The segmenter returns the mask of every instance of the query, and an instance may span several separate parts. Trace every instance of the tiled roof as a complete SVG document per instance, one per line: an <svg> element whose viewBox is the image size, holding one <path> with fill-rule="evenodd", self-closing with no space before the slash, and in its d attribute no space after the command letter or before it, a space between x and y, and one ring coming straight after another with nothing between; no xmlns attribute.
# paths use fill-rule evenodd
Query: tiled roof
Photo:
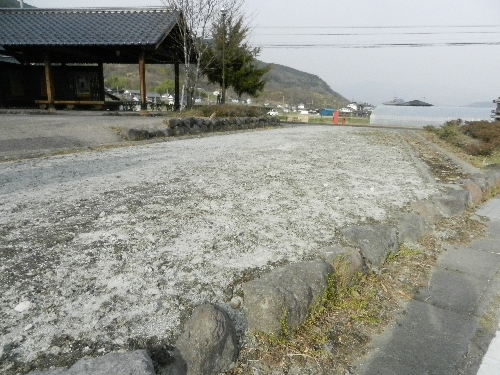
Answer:
<svg viewBox="0 0 500 375"><path fill-rule="evenodd" d="M5 56L0 54L0 62L8 63L19 64L19 62L14 58L10 56ZM0 51L1 53L1 48Z"/></svg>
<svg viewBox="0 0 500 375"><path fill-rule="evenodd" d="M81 8L79 9L0 9L0 45L5 47L12 46L74 46L143 45L155 45L163 39L179 21L182 13L165 8L92 8Z"/></svg>

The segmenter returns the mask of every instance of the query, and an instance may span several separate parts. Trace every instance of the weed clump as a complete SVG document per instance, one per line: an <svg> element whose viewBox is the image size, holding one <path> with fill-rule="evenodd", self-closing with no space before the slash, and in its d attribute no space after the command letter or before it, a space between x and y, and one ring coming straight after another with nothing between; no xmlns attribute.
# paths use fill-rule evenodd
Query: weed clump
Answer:
<svg viewBox="0 0 500 375"><path fill-rule="evenodd" d="M465 122L460 119L445 123L442 127L437 128L433 126L429 126L424 129L435 134L444 141L460 148L469 155L476 156L491 156L496 153L500 153L500 122L475 121L471 122Z"/></svg>

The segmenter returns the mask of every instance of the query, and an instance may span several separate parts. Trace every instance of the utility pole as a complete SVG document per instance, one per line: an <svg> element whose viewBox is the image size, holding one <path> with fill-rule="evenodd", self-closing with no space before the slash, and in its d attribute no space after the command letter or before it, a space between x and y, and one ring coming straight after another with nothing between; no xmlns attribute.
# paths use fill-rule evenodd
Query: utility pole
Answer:
<svg viewBox="0 0 500 375"><path fill-rule="evenodd" d="M228 10L224 8L223 7L220 11L223 21L223 35L222 56L222 89L221 104L225 104L226 95L225 78L225 55L226 33L226 16L228 12Z"/></svg>
<svg viewBox="0 0 500 375"><path fill-rule="evenodd" d="M24 8L24 0L19 0L20 4L20 8Z"/></svg>

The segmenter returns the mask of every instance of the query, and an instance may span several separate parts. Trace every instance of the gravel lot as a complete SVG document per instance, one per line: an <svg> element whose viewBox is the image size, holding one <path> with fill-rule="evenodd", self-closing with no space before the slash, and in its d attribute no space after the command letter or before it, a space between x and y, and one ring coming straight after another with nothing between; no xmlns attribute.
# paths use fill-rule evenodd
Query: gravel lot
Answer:
<svg viewBox="0 0 500 375"><path fill-rule="evenodd" d="M397 132L322 126L303 126L219 135L92 152L0 163L0 373L19 367L19 363L62 364L69 355L103 354L111 350L136 346L153 339L172 343L179 332L183 319L193 306L205 301L227 301L240 280L270 269L275 265L311 257L321 248L339 241L338 228L350 224L384 219L390 211L437 192L437 187L424 176Z"/></svg>

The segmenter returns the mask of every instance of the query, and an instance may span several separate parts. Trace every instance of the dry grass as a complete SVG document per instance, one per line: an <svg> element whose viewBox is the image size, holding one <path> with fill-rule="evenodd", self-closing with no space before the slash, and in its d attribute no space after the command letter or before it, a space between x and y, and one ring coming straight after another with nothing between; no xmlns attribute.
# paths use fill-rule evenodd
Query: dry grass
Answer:
<svg viewBox="0 0 500 375"><path fill-rule="evenodd" d="M485 121L469 122L464 122L458 120L446 123L443 127L437 128L431 126L426 128L427 131L425 135L440 146L445 147L465 160L479 168L483 168L489 164L500 165L500 122L489 123Z"/></svg>
<svg viewBox="0 0 500 375"><path fill-rule="evenodd" d="M354 282L346 277L341 264L336 269L336 274L330 278L328 287L321 299L312 307L308 320L293 332L286 325L286 316L282 321L282 331L280 335L273 336L257 333L251 336L243 349L237 366L225 374L230 375L248 375L257 373L276 374L285 374L294 369L300 369L300 373L344 375L354 372L353 364L358 358L366 353L366 348L372 336L380 332L392 321L402 313L406 302L410 301L418 291L427 286L432 268L436 261L444 242L465 245L474 239L484 235L485 226L473 218L474 212L469 211L460 216L443 220L437 224L436 231L437 235L426 236L416 245L403 245L397 254L389 256L378 273L372 272L366 275L357 275Z"/></svg>

